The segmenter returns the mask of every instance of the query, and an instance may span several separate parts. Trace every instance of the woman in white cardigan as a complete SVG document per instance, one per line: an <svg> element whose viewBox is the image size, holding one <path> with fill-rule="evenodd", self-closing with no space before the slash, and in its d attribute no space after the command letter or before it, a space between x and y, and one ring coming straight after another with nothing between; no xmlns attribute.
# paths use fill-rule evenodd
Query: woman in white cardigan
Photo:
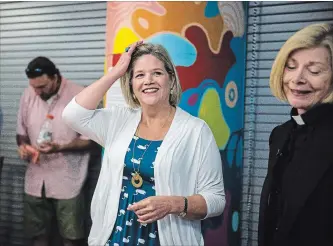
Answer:
<svg viewBox="0 0 333 246"><path fill-rule="evenodd" d="M220 153L211 130L203 120L192 116L177 106L181 96L181 88L176 70L166 50L160 45L151 44L140 41L130 46L110 72L86 88L69 103L63 113L63 118L74 130L90 138L105 148L102 167L91 205L92 228L88 240L89 246L104 245L203 245L204 241L201 232L201 219L221 215L225 205L225 197ZM95 109L111 85L120 78L121 86L128 107L113 106L109 108Z"/></svg>

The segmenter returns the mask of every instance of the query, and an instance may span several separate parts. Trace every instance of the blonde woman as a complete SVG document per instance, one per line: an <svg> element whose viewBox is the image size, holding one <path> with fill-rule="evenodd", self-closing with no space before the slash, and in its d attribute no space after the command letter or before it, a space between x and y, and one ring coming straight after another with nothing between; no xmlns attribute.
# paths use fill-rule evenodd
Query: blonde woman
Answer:
<svg viewBox="0 0 333 246"><path fill-rule="evenodd" d="M299 31L287 40L280 50L273 65L270 80L270 84L273 95L279 99L288 102L292 107L290 120L272 130L269 141L270 147L268 171L263 187L261 197L259 227L259 246L324 246L333 245L333 153L332 149L333 129L333 77L332 73L333 67L332 61L333 47L333 24L313 24Z"/></svg>
<svg viewBox="0 0 333 246"><path fill-rule="evenodd" d="M110 72L78 94L64 110L63 117L72 128L100 144L106 149L100 175L91 206L91 214L93 223L89 238L89 245L161 245L203 245L203 238L201 234L201 220L210 217L220 215L223 211L225 204L225 198L220 154L212 133L205 122L185 112L177 106L181 96L181 88L175 67L165 49L159 45L139 42L134 44L123 54L115 67ZM117 107L95 110L96 106L115 81L121 77L121 89L129 107Z"/></svg>

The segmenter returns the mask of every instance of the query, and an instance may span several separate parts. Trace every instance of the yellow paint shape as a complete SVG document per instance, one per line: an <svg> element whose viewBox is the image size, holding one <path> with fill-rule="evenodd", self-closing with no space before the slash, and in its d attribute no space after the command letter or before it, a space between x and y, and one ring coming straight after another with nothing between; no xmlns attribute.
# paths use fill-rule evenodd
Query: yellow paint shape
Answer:
<svg viewBox="0 0 333 246"><path fill-rule="evenodd" d="M139 41L140 39L131 29L126 27L127 28L120 28L115 37L113 50L113 54L117 54L122 53L124 52L126 47L127 47L133 43Z"/></svg>
<svg viewBox="0 0 333 246"><path fill-rule="evenodd" d="M227 143L230 136L230 129L227 124L224 117L221 106L220 101L219 95L215 89L208 89L205 93L202 98L198 116L202 119L208 124L212 131L216 141L219 149L224 149Z"/></svg>

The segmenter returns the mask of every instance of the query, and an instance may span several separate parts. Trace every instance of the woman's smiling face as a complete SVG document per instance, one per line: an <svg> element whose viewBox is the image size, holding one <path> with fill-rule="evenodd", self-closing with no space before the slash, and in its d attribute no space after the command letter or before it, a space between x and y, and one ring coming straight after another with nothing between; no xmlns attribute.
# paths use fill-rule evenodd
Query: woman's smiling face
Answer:
<svg viewBox="0 0 333 246"><path fill-rule="evenodd" d="M170 90L170 86L171 82L170 77L165 68L164 63L154 56L152 55L142 55L135 63L133 69L132 83L133 87L133 91L141 106L145 105L150 106L161 104L169 104Z"/></svg>
<svg viewBox="0 0 333 246"><path fill-rule="evenodd" d="M283 78L283 89L288 101L292 107L297 108L300 115L316 104L321 103L332 91L332 56L327 48L323 47L315 47L308 49L302 49L294 51L289 57L286 63Z"/></svg>

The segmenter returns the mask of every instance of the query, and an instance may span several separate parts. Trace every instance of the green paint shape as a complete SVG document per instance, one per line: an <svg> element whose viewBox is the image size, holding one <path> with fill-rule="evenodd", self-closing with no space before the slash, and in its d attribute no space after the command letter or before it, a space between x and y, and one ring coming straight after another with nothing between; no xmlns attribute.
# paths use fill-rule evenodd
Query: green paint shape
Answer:
<svg viewBox="0 0 333 246"><path fill-rule="evenodd" d="M216 141L219 149L224 149L230 136L230 129L227 124L225 120L221 106L220 101L219 95L215 89L208 89L205 93L202 98L198 116L202 119L208 124L212 131Z"/></svg>

